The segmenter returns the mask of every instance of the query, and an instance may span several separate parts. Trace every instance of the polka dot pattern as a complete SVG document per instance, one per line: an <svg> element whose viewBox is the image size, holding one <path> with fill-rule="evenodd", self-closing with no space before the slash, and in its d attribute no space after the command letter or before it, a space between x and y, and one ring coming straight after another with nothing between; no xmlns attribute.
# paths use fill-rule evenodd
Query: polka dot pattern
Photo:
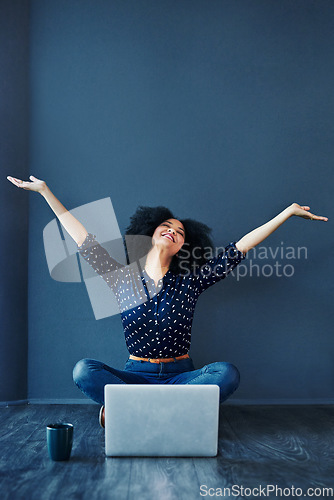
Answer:
<svg viewBox="0 0 334 500"><path fill-rule="evenodd" d="M195 307L199 296L202 292L217 282L225 278L245 257L236 247L234 242L229 243L217 256L206 261L205 265L195 271L186 275L176 275L169 270L158 283L156 288L154 281L144 270L139 270L137 262L125 267L112 258L96 239L96 235L89 233L84 242L77 250L85 260L105 281L115 294L120 310L126 344L130 354L141 357L150 358L166 358L184 355L189 351L191 340L191 330Z"/></svg>

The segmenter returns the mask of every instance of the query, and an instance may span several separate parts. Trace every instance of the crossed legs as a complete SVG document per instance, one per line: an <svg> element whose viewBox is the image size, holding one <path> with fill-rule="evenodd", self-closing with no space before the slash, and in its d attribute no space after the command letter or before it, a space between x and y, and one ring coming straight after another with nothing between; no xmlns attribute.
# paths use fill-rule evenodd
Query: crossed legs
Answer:
<svg viewBox="0 0 334 500"><path fill-rule="evenodd" d="M237 388L240 382L240 375L238 369L232 364L228 362L216 362L206 365L199 369L191 369L192 361L187 359L185 364L177 362L172 366L168 367L169 372L162 372L159 365L146 362L134 361L128 361L125 370L119 370L111 367L97 360L84 358L75 365L73 372L73 380L80 390L89 398L102 405L104 404L104 386L107 384L149 384L153 383L184 384L215 384L219 386L220 390L220 403L226 400Z"/></svg>

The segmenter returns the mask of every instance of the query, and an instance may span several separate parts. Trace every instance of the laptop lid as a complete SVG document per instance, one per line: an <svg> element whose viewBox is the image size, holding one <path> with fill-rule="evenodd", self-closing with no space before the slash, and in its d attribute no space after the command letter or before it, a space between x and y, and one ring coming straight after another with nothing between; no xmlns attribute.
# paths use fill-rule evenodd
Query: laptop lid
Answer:
<svg viewBox="0 0 334 500"><path fill-rule="evenodd" d="M218 443L219 401L219 385L173 384L106 384L105 389L105 452L107 456L216 456Z"/></svg>

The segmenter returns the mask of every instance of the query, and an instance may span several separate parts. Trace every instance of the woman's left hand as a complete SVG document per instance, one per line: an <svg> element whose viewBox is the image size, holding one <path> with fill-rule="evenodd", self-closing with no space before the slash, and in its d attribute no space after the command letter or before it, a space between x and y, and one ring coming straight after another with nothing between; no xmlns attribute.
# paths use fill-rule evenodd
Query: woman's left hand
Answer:
<svg viewBox="0 0 334 500"><path fill-rule="evenodd" d="M308 206L302 206L296 203L294 203L289 207L291 210L291 215L294 215L302 217L306 219L328 221L328 218L323 216L318 216L310 212L309 213L310 207Z"/></svg>

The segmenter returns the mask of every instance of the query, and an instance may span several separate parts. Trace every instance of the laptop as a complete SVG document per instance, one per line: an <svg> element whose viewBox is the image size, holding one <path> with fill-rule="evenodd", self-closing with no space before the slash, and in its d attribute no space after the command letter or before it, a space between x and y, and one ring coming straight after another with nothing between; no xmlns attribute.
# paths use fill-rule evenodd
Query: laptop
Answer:
<svg viewBox="0 0 334 500"><path fill-rule="evenodd" d="M165 384L106 384L105 389L105 456L155 456L186 457L191 456L212 457L217 455L218 441L219 406L219 385Z"/></svg>

